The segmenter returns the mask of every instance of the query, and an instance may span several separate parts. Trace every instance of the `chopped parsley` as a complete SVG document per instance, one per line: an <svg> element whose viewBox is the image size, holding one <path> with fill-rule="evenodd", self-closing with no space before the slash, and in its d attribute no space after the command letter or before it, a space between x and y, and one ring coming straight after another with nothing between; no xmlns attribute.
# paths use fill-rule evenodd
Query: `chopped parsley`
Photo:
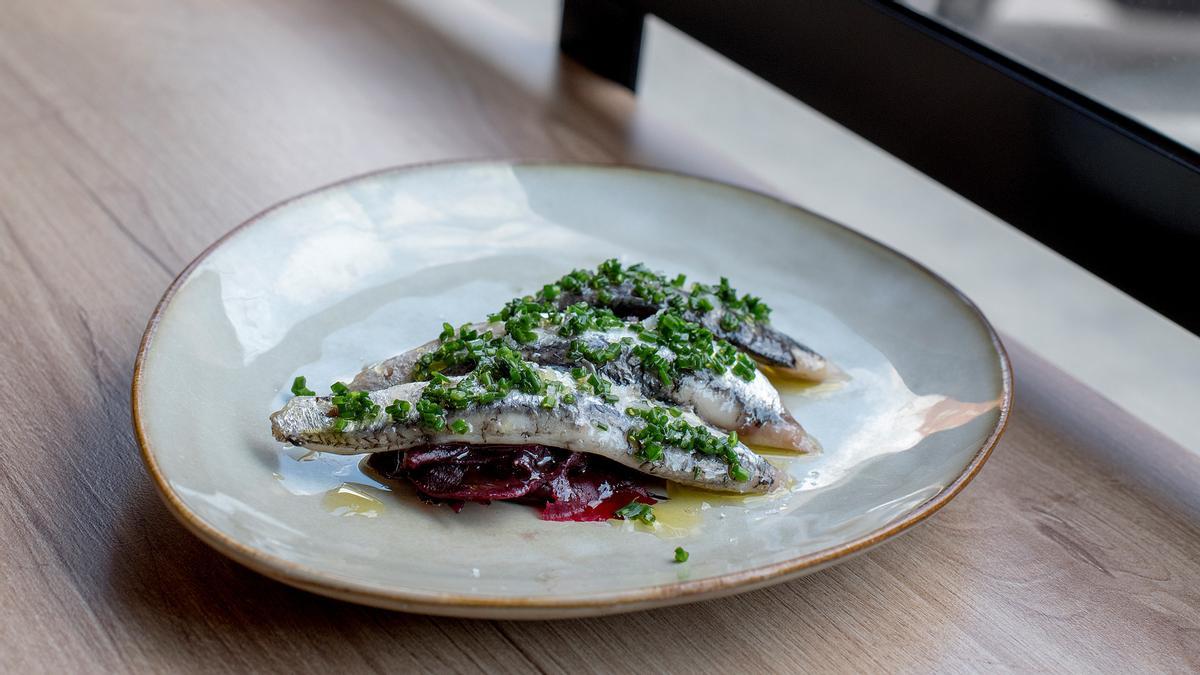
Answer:
<svg viewBox="0 0 1200 675"><path fill-rule="evenodd" d="M674 553L674 561L677 563L682 563L687 562L690 556L689 552L681 547L676 547Z"/></svg>

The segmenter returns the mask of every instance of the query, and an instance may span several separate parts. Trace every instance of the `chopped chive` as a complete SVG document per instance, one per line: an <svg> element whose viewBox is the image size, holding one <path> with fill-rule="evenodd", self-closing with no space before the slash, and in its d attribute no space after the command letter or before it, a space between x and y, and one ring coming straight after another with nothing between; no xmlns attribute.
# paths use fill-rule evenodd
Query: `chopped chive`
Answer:
<svg viewBox="0 0 1200 675"><path fill-rule="evenodd" d="M315 392L307 388L306 383L306 378L303 376L297 376L294 380L291 387L291 393L295 396L316 396Z"/></svg>
<svg viewBox="0 0 1200 675"><path fill-rule="evenodd" d="M631 502L614 513L625 520L637 520L649 525L655 522L656 518L650 505L645 504L635 501Z"/></svg>
<svg viewBox="0 0 1200 675"><path fill-rule="evenodd" d="M394 421L399 422L406 420L412 408L412 404L406 400L400 400L398 399L384 409L391 416Z"/></svg>
<svg viewBox="0 0 1200 675"><path fill-rule="evenodd" d="M690 556L689 552L681 547L676 547L674 553L674 561L677 563L682 563L687 562Z"/></svg>
<svg viewBox="0 0 1200 675"><path fill-rule="evenodd" d="M599 429L603 431L609 431L609 426L599 421L593 421L593 425Z"/></svg>
<svg viewBox="0 0 1200 675"><path fill-rule="evenodd" d="M641 420L643 424L627 432L627 438L636 451L639 458L645 461L655 461L662 458L667 447L675 448L697 454L723 458L729 469L730 476L740 481L749 480L749 474L741 467L737 453L738 441L736 433L725 435L714 434L707 426L695 426L673 415L668 407L654 406L649 408L636 409L631 407L626 409L626 414Z"/></svg>
<svg viewBox="0 0 1200 675"><path fill-rule="evenodd" d="M738 294L724 278L718 284L688 283L686 275L667 277L639 264L625 265L613 258L590 270L574 270L530 295L514 298L487 319L500 325L481 332L467 324L456 328L444 322L437 347L416 360L413 380L430 382L416 402L402 406L395 400L387 411L397 422L411 420L414 406L417 420L424 428L445 429L457 411L501 401L513 391L540 397L541 406L578 403L578 391L588 392L613 405L622 401L613 391L613 383L596 370L628 355L666 390L688 373L704 370L752 381L758 375L752 360L698 322L701 314L719 309L720 331L732 331L747 323L768 320L770 308L755 296ZM709 456L724 457L732 468L737 459L726 439L682 421L678 410L667 408L666 412L644 411L636 414L648 423L629 432L635 447L656 457L669 447ZM538 367L526 359L524 346L551 332L569 339L575 388L542 380ZM339 382L333 388L337 415L353 422L378 414L378 405ZM625 292L662 309L648 325L625 322L610 309ZM580 339L587 331L607 331L622 327L641 338L624 337L597 345ZM593 295L590 300L567 305L564 296ZM463 374L451 380L445 373Z"/></svg>

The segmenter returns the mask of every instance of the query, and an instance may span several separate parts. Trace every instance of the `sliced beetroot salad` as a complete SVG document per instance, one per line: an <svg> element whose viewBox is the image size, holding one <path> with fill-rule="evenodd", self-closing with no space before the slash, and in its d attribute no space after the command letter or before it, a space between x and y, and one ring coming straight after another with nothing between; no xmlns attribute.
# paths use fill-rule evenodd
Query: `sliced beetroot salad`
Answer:
<svg viewBox="0 0 1200 675"><path fill-rule="evenodd" d="M457 512L465 502L515 501L540 507L542 519L554 521L602 521L613 517L617 510L633 502L652 504L656 502L648 490L649 484L636 473L606 458L536 445L489 445L439 444L404 451L372 454L368 461L373 469L388 478L409 480L426 501L449 504Z"/></svg>

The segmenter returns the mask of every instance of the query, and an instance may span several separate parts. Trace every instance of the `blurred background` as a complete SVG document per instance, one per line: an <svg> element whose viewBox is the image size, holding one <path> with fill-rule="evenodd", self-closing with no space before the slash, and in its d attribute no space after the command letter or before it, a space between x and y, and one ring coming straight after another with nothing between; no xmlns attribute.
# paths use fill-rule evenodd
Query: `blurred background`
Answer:
<svg viewBox="0 0 1200 675"><path fill-rule="evenodd" d="M1193 148L1200 150L1200 0L903 0L905 4L955 27L986 45L1039 70Z"/></svg>

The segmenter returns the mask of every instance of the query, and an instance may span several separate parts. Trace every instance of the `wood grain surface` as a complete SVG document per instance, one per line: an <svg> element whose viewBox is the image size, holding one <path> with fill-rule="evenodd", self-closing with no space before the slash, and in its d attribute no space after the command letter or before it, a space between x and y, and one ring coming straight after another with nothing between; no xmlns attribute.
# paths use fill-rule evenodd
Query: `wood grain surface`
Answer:
<svg viewBox="0 0 1200 675"><path fill-rule="evenodd" d="M320 184L385 165L459 157L512 157L634 162L701 173L743 183L756 180L660 122L643 118L630 95L558 60L552 45L532 38L472 0L415 2L284 0L31 0L0 3L0 560L0 672L180 671L735 672L974 670L1190 670L1200 668L1200 461L1022 348L1012 343L1018 402L1008 433L975 483L924 527L844 564L778 587L718 601L603 619L529 623L437 619L375 610L320 598L268 580L210 551L167 514L140 463L130 427L128 393L133 358L146 318L173 275L212 240L259 209Z"/></svg>

